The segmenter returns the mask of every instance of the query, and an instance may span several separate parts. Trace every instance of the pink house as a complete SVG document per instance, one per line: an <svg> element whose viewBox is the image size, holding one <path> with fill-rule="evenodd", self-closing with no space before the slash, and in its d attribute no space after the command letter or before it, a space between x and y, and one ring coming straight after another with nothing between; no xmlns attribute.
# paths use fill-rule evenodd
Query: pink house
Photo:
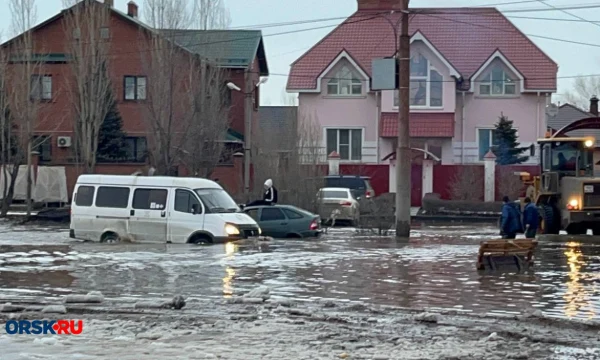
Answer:
<svg viewBox="0 0 600 360"><path fill-rule="evenodd" d="M411 44L411 114L410 133L413 147L430 151L446 165L483 163L483 158L492 143L492 130L502 113L513 121L522 145L529 146L545 134L546 115L545 109L556 89L557 64L551 59L495 8L412 8L410 24ZM342 163L373 164L390 164L389 156L395 149L398 106L394 90L374 92L371 88L372 60L394 56L396 47L395 30L400 28L400 14L393 10L401 0L358 0L358 10L292 64L286 90L299 93L299 121L314 120L322 129L322 151L324 155L335 150L342 156ZM536 152L528 163L538 163ZM390 183L394 182L394 172L390 170Z"/></svg>

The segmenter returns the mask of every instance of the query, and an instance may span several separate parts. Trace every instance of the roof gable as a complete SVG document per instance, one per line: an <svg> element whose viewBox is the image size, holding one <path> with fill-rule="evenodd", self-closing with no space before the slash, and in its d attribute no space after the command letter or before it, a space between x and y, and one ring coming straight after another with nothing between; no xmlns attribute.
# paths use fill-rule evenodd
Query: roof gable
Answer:
<svg viewBox="0 0 600 360"><path fill-rule="evenodd" d="M493 62L497 59L503 63L510 71L518 77L521 91L525 91L525 79L523 75L504 55L500 50L496 50L481 66L470 78L470 86L469 91L474 93L475 89L475 80L485 72L489 69Z"/></svg>
<svg viewBox="0 0 600 360"><path fill-rule="evenodd" d="M365 71L353 58L344 48L329 64L318 76L315 89L307 90L302 90L305 92L312 92L321 93L321 86L323 78L329 74L342 59L344 59L348 61L355 71L357 71L363 79L369 83L370 77Z"/></svg>
<svg viewBox="0 0 600 360"><path fill-rule="evenodd" d="M462 77L460 73L444 56L421 32L422 31L417 30L413 35L410 40L411 44L416 41L420 41L424 43L424 44L450 71L450 75L458 79Z"/></svg>
<svg viewBox="0 0 600 360"><path fill-rule="evenodd" d="M421 33L431 44L457 71L465 79L470 79L498 49L522 75L524 79L524 89L554 91L556 87L557 64L542 51L497 10L492 8L435 8L435 15L424 13L432 9L415 9L408 28L411 34ZM397 12L386 15L371 11L358 11L347 19L312 48L293 63L288 81L288 89L305 90L315 89L317 85L316 79L343 48L350 53L367 74L371 75L371 63L373 59L389 57L395 53L396 45L392 24L399 24L401 15Z"/></svg>

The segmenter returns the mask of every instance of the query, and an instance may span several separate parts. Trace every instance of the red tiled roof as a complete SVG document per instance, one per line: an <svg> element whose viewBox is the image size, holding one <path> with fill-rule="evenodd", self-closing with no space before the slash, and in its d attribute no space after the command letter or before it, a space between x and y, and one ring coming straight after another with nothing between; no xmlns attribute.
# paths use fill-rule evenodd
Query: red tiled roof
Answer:
<svg viewBox="0 0 600 360"><path fill-rule="evenodd" d="M555 90L558 65L545 54L530 40L496 9L488 8L440 8L415 9L411 11L428 13L411 15L410 34L421 32L467 81L498 49L524 77L526 89ZM392 25L399 24L400 12L386 15L387 21L380 12L366 11L358 11L292 64L287 86L291 90L304 90L316 89L316 79L343 49L370 75L372 59L393 56L396 47Z"/></svg>
<svg viewBox="0 0 600 360"><path fill-rule="evenodd" d="M454 113L410 113L410 130L409 128L410 137L443 138L454 136ZM380 124L380 137L397 137L398 131L398 113L382 113Z"/></svg>

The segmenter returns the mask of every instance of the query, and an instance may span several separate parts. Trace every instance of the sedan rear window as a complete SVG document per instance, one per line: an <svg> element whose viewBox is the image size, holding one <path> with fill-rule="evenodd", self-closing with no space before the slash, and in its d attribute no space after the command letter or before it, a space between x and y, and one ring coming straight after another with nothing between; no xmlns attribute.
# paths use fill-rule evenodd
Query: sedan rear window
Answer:
<svg viewBox="0 0 600 360"><path fill-rule="evenodd" d="M348 193L345 191L325 190L323 191L321 191L321 197L324 198L336 198L347 199L348 197Z"/></svg>

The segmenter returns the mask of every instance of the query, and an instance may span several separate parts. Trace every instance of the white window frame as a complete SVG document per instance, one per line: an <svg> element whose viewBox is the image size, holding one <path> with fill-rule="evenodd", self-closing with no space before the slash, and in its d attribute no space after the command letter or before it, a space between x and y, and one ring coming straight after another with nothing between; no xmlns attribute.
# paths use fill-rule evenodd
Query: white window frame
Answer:
<svg viewBox="0 0 600 360"><path fill-rule="evenodd" d="M482 80L478 81L477 89L480 96L491 97L513 97L518 96L517 82L513 78L502 66L497 65L492 67L481 77ZM502 83L501 88L503 93L494 94L493 91L495 82ZM493 72L499 70L502 72L502 80L494 80L493 76ZM485 86L489 87L489 93L482 92L482 87ZM512 86L514 90L513 93L507 93L507 87L511 87Z"/></svg>
<svg viewBox="0 0 600 360"><path fill-rule="evenodd" d="M323 138L325 142L325 151L327 152L328 148L327 138L327 134L328 130L336 130L337 134L336 143L336 151L341 157L340 146L340 130L349 130L349 141L348 145L349 149L349 159L344 159L340 158L340 161L345 162L362 162L364 155L365 132L365 128L361 127L325 127L323 130L324 134ZM352 159L352 130L361 130L361 153L360 159ZM329 157L329 154L325 155Z"/></svg>
<svg viewBox="0 0 600 360"><path fill-rule="evenodd" d="M417 54L427 61L427 72L426 76L417 76L411 74L410 78L410 82L415 81L426 81L426 105L416 105L410 104L410 108L419 109L443 109L444 105L444 88L443 83L444 79L442 74L432 63L428 58L421 54ZM442 105L438 105L434 106L431 105L431 71L435 71L442 79ZM399 108L398 97L398 90L394 90L394 95L393 104L395 108ZM411 63L413 57L415 57L411 55ZM409 97L409 101L411 100Z"/></svg>
<svg viewBox="0 0 600 360"><path fill-rule="evenodd" d="M358 97L363 96L363 82L352 70L351 66L344 64L335 74L333 78L329 79L326 86L326 95L336 97ZM349 80L351 93L345 94L341 93L342 88L340 85L341 80ZM330 85L336 85L336 93L329 93ZM355 86L360 86L360 93L356 94L352 93ZM344 76L347 76L348 73L351 77L350 79L345 79Z"/></svg>
<svg viewBox="0 0 600 360"><path fill-rule="evenodd" d="M476 157L478 162L482 162L485 160L479 158L480 148L480 131L483 130L487 130L491 132L492 134L495 129L495 127L491 126L493 127L477 127L476 130L476 135L477 153ZM489 151L493 145L493 137L491 133L490 136L490 144L488 150Z"/></svg>
<svg viewBox="0 0 600 360"><path fill-rule="evenodd" d="M489 127L477 127L476 130L476 137L477 151L477 155L476 157L478 162L482 162L485 160L483 159L479 160L479 131L482 130L488 130L493 132L496 128L493 126ZM516 130L515 134L518 139L519 137L519 132L518 128L514 127L512 128ZM490 136L490 149L493 145L493 138L494 137Z"/></svg>

